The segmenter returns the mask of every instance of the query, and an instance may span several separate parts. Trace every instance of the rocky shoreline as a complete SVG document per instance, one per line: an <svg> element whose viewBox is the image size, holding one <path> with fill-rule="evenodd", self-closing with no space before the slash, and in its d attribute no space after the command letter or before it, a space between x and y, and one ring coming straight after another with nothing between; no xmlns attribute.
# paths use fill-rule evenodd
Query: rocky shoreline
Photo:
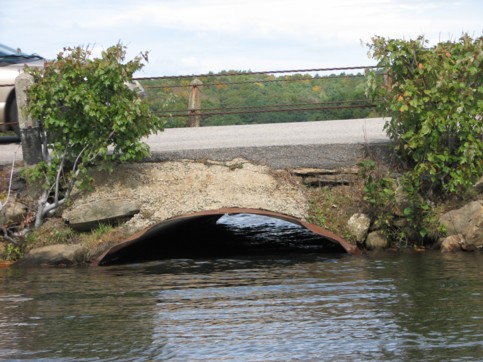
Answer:
<svg viewBox="0 0 483 362"><path fill-rule="evenodd" d="M101 172L94 173L95 184L94 191L87 193L75 193L69 207L63 209L61 214L56 216L50 242L31 242L26 253L16 264L21 265L77 265L86 264L115 243L144 228L174 216L193 212L233 206L268 210L293 216L305 221L311 217L309 208L310 198L307 188L322 187L328 188L351 187L357 182L357 166L336 170L303 169L295 170L273 170L265 166L256 165L243 159L235 159L227 162L181 160L158 163L145 163L122 165L111 175ZM483 181L475 185L477 198L439 216L439 221L446 227L447 236L434 245L443 252L468 251L483 251ZM32 218L31 208L35 199L16 170L9 201L3 205L0 211L0 224L4 227L14 228L19 236ZM370 217L358 212L347 216L346 225L352 241L367 250L380 250L389 247L387 240L376 230L371 230ZM96 242L84 242L72 237L71 229L81 233L92 229L94 225L113 221L121 225ZM7 250L7 239L0 237L0 255L7 257L12 250ZM70 240L55 242L54 233L63 234L63 229ZM3 174L8 175L8 169L4 169Z"/></svg>

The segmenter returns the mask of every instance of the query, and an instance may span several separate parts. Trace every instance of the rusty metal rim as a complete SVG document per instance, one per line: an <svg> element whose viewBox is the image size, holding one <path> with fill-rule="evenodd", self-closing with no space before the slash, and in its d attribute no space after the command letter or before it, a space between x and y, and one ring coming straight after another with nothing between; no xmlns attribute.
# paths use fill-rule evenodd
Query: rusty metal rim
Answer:
<svg viewBox="0 0 483 362"><path fill-rule="evenodd" d="M339 236L321 227L296 218L292 216L276 212L261 209L241 208L232 207L230 208L222 208L211 210L197 212L175 216L155 224L136 233L126 239L111 247L94 260L90 265L97 266L108 255L138 241L150 233L164 225L169 224L188 219L209 216L222 216L226 214L252 214L271 217L287 221L301 226L330 240L337 242L345 249L348 254L355 255L361 255L360 249L355 245L351 244Z"/></svg>

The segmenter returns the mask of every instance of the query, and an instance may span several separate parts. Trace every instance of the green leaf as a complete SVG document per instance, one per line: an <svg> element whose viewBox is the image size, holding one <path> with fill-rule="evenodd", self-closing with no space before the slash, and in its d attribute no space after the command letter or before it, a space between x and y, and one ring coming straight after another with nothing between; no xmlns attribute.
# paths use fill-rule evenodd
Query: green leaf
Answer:
<svg viewBox="0 0 483 362"><path fill-rule="evenodd" d="M399 109L400 112L404 112L408 111L409 108L407 104L403 104Z"/></svg>
<svg viewBox="0 0 483 362"><path fill-rule="evenodd" d="M408 207L407 209L406 207L403 211L403 214L406 216L410 216L414 214L414 210L413 209Z"/></svg>

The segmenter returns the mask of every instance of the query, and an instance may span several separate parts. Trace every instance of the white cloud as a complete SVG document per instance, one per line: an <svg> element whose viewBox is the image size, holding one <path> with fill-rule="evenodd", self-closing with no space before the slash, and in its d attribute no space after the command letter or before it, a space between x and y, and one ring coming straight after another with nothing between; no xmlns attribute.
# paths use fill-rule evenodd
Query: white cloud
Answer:
<svg viewBox="0 0 483 362"><path fill-rule="evenodd" d="M135 1L78 0L23 0L3 4L0 16L0 32L5 43L52 57L66 45L93 45L107 47L120 41L127 46L131 57L145 50L150 50L150 63L143 72L157 75L187 72L192 73L248 68L254 70L335 66L349 62L355 65L369 62L366 56L367 51L360 42L367 42L375 35L397 38L414 38L421 34L434 41L458 38L464 30L475 36L481 35L483 6L479 0L428 0L339 0L335 1L309 0L142 0Z"/></svg>

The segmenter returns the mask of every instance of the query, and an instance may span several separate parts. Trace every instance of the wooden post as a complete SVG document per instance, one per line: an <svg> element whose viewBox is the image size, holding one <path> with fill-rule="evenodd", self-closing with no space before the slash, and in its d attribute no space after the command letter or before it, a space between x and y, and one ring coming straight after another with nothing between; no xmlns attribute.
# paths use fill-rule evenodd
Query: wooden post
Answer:
<svg viewBox="0 0 483 362"><path fill-rule="evenodd" d="M32 119L28 116L24 116L22 109L27 103L27 90L34 82L33 77L29 74L23 72L18 76L16 77L15 84L16 99L18 110L18 120L19 124L21 141L23 157L25 165L27 166L36 164L42 160L42 145L38 121Z"/></svg>
<svg viewBox="0 0 483 362"><path fill-rule="evenodd" d="M191 83L191 88L189 98L189 102L188 106L189 116L188 127L200 127L200 120L201 116L200 112L201 106L201 88L203 84L199 79L194 79Z"/></svg>
<svg viewBox="0 0 483 362"><path fill-rule="evenodd" d="M391 73L392 75L391 69L390 67L385 75L384 73L384 82L387 89L390 93L392 90L392 80Z"/></svg>

